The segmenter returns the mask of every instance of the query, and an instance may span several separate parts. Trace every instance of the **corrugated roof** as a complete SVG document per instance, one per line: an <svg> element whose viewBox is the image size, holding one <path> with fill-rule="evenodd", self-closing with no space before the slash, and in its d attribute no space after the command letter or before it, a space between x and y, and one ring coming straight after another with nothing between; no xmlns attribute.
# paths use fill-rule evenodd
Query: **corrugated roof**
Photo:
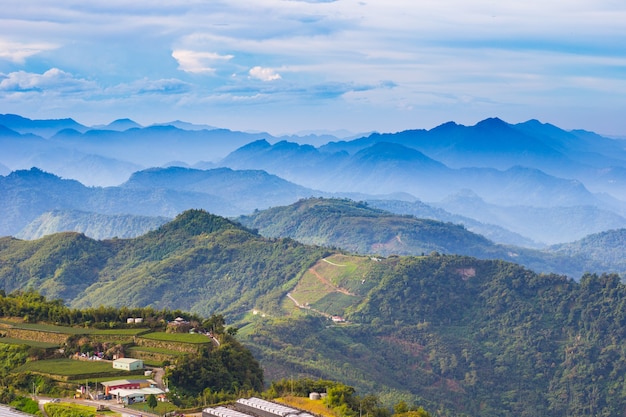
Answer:
<svg viewBox="0 0 626 417"><path fill-rule="evenodd" d="M143 362L143 361L139 359L129 358L121 358L113 361L115 363L128 363Z"/></svg>
<svg viewBox="0 0 626 417"><path fill-rule="evenodd" d="M0 404L0 417L32 417L32 415L22 412L8 406Z"/></svg>
<svg viewBox="0 0 626 417"><path fill-rule="evenodd" d="M115 389L110 391L110 393L117 396L124 397L135 395L148 395L152 394L157 395L164 394L165 392L158 388L154 388L146 387L148 388L130 389Z"/></svg>
<svg viewBox="0 0 626 417"><path fill-rule="evenodd" d="M207 408L202 411L209 414L218 417L250 417L249 415L241 412L224 407L220 406L220 407L211 408Z"/></svg>
<svg viewBox="0 0 626 417"><path fill-rule="evenodd" d="M292 414L296 415L302 412L299 410L254 397L249 398L251 399L241 399L237 400L237 403L251 407L268 412L280 416L286 416Z"/></svg>
<svg viewBox="0 0 626 417"><path fill-rule="evenodd" d="M151 384L155 384L156 383L152 380L144 379L137 379L131 380L125 379L121 379L119 380L105 381L100 383L101 385L106 386L128 385L129 384L144 384L146 383Z"/></svg>

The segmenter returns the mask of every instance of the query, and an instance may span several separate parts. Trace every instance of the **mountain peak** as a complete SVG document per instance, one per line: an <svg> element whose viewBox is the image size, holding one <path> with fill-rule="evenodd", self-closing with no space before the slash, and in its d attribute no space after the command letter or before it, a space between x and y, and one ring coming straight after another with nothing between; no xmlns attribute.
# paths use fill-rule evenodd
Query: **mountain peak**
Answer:
<svg viewBox="0 0 626 417"><path fill-rule="evenodd" d="M242 228L231 221L223 217L211 214L200 209L187 210L180 214L172 221L162 226L153 233L162 234L167 234L181 232L190 236L195 236L203 234L209 234L218 232L229 229Z"/></svg>
<svg viewBox="0 0 626 417"><path fill-rule="evenodd" d="M510 127L510 125L501 119L496 117L492 117L494 118L488 118L481 121L477 123L474 127L479 128L486 128L490 129L501 128L506 128Z"/></svg>
<svg viewBox="0 0 626 417"><path fill-rule="evenodd" d="M105 127L110 130L123 131L134 128L141 128L142 126L134 121L128 118L122 118L113 121Z"/></svg>

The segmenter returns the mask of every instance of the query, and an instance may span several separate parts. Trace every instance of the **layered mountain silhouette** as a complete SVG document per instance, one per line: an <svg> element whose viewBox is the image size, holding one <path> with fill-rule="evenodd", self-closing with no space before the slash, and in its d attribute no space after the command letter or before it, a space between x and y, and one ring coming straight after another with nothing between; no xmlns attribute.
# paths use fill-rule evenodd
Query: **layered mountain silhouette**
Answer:
<svg viewBox="0 0 626 417"><path fill-rule="evenodd" d="M534 120L512 125L496 118L487 119L470 127L450 122L429 130L410 130L394 133L376 133L351 140L334 140L329 136L310 136L311 141L331 140L322 147L304 143L305 138L296 136L279 138L263 133L245 133L177 121L144 127L129 119L119 119L106 126L87 127L71 119L49 120L32 120L16 115L1 115L0 120L0 176L19 169L25 172L34 166L64 179L75 179L88 186L117 186L91 189L80 204L74 204L70 189L68 202L59 194L50 197L47 204L39 204L33 190L18 191L29 198L11 200L18 204L33 204L12 218L25 218L0 233L15 233L45 211L70 209L105 214L154 215L172 217L186 208L201 207L221 215L236 216L267 207L290 204L301 198L313 196L338 196L361 200L402 200L444 209L452 216L462 217L467 228L472 221L501 229L490 236L500 242L517 244L526 241L529 246L562 243L607 230L626 227L626 142L579 130L569 131ZM17 213L22 211L3 201L9 212Z"/></svg>

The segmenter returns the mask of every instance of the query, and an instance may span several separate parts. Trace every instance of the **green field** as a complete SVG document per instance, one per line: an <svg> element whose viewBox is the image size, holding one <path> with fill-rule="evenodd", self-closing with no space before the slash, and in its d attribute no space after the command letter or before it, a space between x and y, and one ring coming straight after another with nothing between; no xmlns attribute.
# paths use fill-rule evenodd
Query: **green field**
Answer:
<svg viewBox="0 0 626 417"><path fill-rule="evenodd" d="M130 353L131 352L146 352L155 353L173 356L181 356L185 354L182 352L164 348L148 347L141 346L138 346L129 348Z"/></svg>
<svg viewBox="0 0 626 417"><path fill-rule="evenodd" d="M5 338L0 338L0 343L4 344L25 345L37 348L46 349L59 347L59 344L26 340L12 338L8 337L3 337Z"/></svg>
<svg viewBox="0 0 626 417"><path fill-rule="evenodd" d="M49 359L51 360L33 361L29 362L15 369L14 372L34 372L64 376L73 376L86 374L105 373L119 373L120 371L112 368L111 362L103 361L81 361L69 359Z"/></svg>
<svg viewBox="0 0 626 417"><path fill-rule="evenodd" d="M64 402L62 403L48 403L43 406L47 414L51 417L61 417L65 416L82 417L95 417L97 413L96 408L91 406L82 405Z"/></svg>
<svg viewBox="0 0 626 417"><path fill-rule="evenodd" d="M174 333L156 332L141 335L141 338L160 341L175 342L195 344L206 344L211 343L211 339L204 335L199 334L181 333Z"/></svg>
<svg viewBox="0 0 626 417"><path fill-rule="evenodd" d="M177 407L173 404L169 402L163 402L159 401L156 408L153 410L148 407L147 403L143 402L144 403L138 403L132 404L126 407L140 412L142 411L145 412L155 413L153 414L163 415L168 412L175 411L177 410Z"/></svg>
<svg viewBox="0 0 626 417"><path fill-rule="evenodd" d="M51 324L39 323L23 323L15 321L5 320L0 320L0 323L5 324L17 329L31 330L38 331L72 335L79 334L111 335L122 335L127 336L138 335L150 330L146 328L116 329L100 329L81 327L60 326Z"/></svg>
<svg viewBox="0 0 626 417"><path fill-rule="evenodd" d="M82 385L88 382L92 388L99 383L123 379L142 380L147 380L151 378L144 375L143 371L139 372L132 372L128 374L120 375L115 375L99 377L89 377L87 381L80 375L75 379L68 379L67 382Z"/></svg>
<svg viewBox="0 0 626 417"><path fill-rule="evenodd" d="M358 256L335 255L320 261L304 274L296 286L291 292L292 297L302 305L309 305L317 310L331 314L343 314L344 310L360 302L361 300L360 294L364 293L364 288L371 284L362 282L365 275L375 264L370 258ZM294 303L289 304L283 303L284 307L291 308Z"/></svg>
<svg viewBox="0 0 626 417"><path fill-rule="evenodd" d="M63 334L84 334L89 333L91 329L87 329L83 327L76 327L60 326L48 324L40 323L22 323L13 321L5 320L0 320L0 324L1 323L9 325L14 328L19 329L30 330Z"/></svg>
<svg viewBox="0 0 626 417"><path fill-rule="evenodd" d="M89 334L100 335L118 335L129 336L138 335L151 331L147 328L130 328L128 329L90 329Z"/></svg>

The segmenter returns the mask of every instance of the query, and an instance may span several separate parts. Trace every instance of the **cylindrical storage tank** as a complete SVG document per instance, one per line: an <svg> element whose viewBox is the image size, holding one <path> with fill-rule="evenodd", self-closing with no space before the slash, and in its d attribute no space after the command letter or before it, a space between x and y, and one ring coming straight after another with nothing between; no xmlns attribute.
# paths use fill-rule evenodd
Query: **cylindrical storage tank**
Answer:
<svg viewBox="0 0 626 417"><path fill-rule="evenodd" d="M315 392L311 392L309 395L309 399L312 400L317 400L321 399L321 395L319 393Z"/></svg>

